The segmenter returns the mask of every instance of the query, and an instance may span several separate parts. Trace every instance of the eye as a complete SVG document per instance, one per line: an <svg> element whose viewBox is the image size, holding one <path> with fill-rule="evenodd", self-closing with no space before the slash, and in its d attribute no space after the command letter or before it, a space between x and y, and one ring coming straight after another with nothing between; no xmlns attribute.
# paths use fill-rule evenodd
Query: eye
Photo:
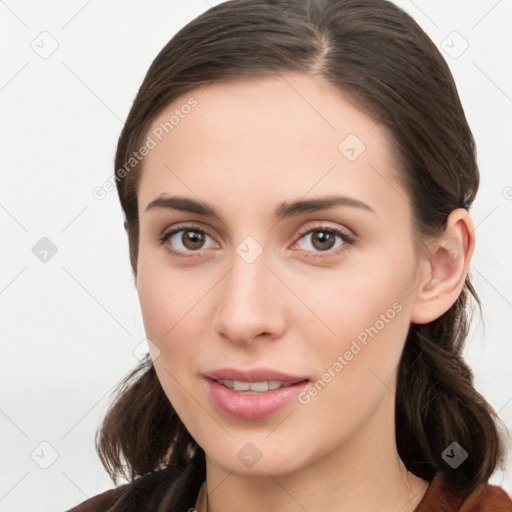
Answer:
<svg viewBox="0 0 512 512"><path fill-rule="evenodd" d="M330 227L318 227L302 233L300 238L296 243L300 246L299 242L303 240L304 242L300 248L303 250L310 252L327 252L330 254L336 254L346 249L346 246L354 243L353 237L341 230Z"/></svg>
<svg viewBox="0 0 512 512"><path fill-rule="evenodd" d="M166 244L166 248L173 254L182 256L186 253L196 252L203 249L207 249L215 245L212 238L202 229L198 227L189 227L185 228L181 227L177 227L164 234L163 236L158 238L158 240L162 245Z"/></svg>

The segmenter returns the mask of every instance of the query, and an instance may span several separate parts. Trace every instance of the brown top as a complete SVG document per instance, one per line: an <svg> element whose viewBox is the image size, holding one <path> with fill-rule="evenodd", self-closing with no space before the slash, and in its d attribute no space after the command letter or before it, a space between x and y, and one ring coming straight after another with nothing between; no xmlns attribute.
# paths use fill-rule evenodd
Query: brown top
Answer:
<svg viewBox="0 0 512 512"><path fill-rule="evenodd" d="M421 501L416 508L414 512L512 512L512 501L505 491L498 486L482 484L472 493L464 498L451 493L444 487L442 478L440 474L436 474ZM121 509L118 507L121 496L126 493L119 493L119 487L105 492L87 500L67 512L116 512ZM197 496L195 507L196 512L207 512L207 489L205 480L202 485ZM165 510L169 507L162 503L158 510ZM124 488L129 489L129 484ZM135 510L145 510L145 508L139 509Z"/></svg>
<svg viewBox="0 0 512 512"><path fill-rule="evenodd" d="M414 512L512 512L512 502L510 498L504 490L497 486L486 484L482 484L469 495L465 497L461 497L453 494L447 490L440 474L438 473L431 482L423 498L418 505Z"/></svg>
<svg viewBox="0 0 512 512"><path fill-rule="evenodd" d="M471 494L465 498L456 497L445 489L441 476L437 474L429 485L425 494L413 512L512 512L512 502L504 490L496 486L490 485L481 485ZM206 482L204 482L201 487L195 506L195 512L207 512L207 493Z"/></svg>

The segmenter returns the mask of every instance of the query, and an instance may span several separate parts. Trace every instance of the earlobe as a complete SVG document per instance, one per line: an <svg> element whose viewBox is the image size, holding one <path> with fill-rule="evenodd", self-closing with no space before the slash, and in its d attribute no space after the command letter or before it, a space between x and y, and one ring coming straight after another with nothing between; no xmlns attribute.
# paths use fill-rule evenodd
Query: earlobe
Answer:
<svg viewBox="0 0 512 512"><path fill-rule="evenodd" d="M429 244L429 254L428 261L424 261L424 271L419 285L416 289L413 309L411 315L411 322L419 324L428 323L438 318L447 311L456 301L463 289L473 253L475 244L475 238L473 224L468 212L461 208L451 212L447 219L446 228L441 237Z"/></svg>

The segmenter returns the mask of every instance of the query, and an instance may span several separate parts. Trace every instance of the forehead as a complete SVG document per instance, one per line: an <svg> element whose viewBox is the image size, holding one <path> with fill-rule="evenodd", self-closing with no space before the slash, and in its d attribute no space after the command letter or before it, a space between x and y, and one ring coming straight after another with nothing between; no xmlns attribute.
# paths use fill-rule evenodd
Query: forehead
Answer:
<svg viewBox="0 0 512 512"><path fill-rule="evenodd" d="M141 207L161 193L195 195L203 198L217 194L254 201L257 194L273 203L283 200L283 189L289 197L337 192L350 193L368 202L379 200L397 201L397 185L390 186L398 173L389 137L384 127L354 106L343 92L323 80L300 74L288 74L275 77L217 83L195 89L177 98L160 113L147 132L155 146L144 159L139 195Z"/></svg>

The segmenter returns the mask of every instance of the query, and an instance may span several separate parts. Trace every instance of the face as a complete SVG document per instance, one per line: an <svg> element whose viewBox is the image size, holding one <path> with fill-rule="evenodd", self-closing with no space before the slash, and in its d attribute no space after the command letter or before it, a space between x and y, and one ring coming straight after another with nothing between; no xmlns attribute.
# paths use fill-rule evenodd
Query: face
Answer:
<svg viewBox="0 0 512 512"><path fill-rule="evenodd" d="M354 107L339 91L324 81L299 74L289 74L282 77L209 85L177 99L156 119L148 133L156 143L145 158L138 196L140 227L137 286L147 336L153 343L152 357L163 389L192 436L205 451L208 459L235 473L280 475L309 466L328 454L350 449L357 439L382 430L382 419L393 421L396 371L410 323L418 266L413 243L412 214L406 192L402 190L388 135L380 125ZM297 382L275 390L262 391L266 386L245 391L227 389L231 382L216 383L205 375L223 380ZM240 374L216 373L225 368L239 370ZM173 128L161 129L174 114Z"/></svg>

